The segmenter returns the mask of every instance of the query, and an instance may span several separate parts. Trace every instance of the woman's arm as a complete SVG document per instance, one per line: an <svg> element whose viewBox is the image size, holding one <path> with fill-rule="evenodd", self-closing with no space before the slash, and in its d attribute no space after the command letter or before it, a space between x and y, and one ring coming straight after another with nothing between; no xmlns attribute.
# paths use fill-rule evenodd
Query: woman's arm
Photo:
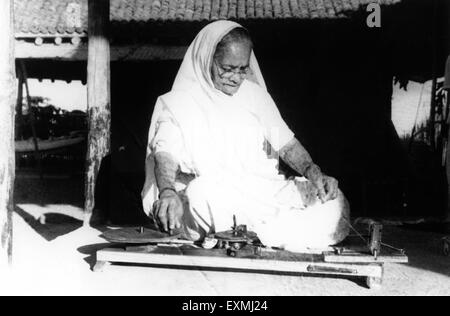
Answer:
<svg viewBox="0 0 450 316"><path fill-rule="evenodd" d="M319 192L319 198L324 202L336 198L338 194L338 183L336 179L323 175L319 167L315 164L307 151L295 137L293 139L280 149L279 154L281 159L290 167L295 171L304 176L313 183L315 184Z"/></svg>
<svg viewBox="0 0 450 316"><path fill-rule="evenodd" d="M160 193L159 198L153 205L153 214L158 223L163 230L172 233L173 229L177 228L181 228L181 224L183 213L183 206L181 200L175 190L175 181L179 170L179 166L178 164L171 154L164 152L158 152L154 155L155 163L154 171L158 188Z"/></svg>
<svg viewBox="0 0 450 316"><path fill-rule="evenodd" d="M308 168L313 164L312 158L307 151L295 137L293 139L280 149L279 154L281 159L290 167L295 171L302 175L306 176L306 172Z"/></svg>
<svg viewBox="0 0 450 316"><path fill-rule="evenodd" d="M154 170L157 184L158 188L161 193L164 193L163 190L175 190L175 181L178 173L179 167L175 160L171 154L166 152L157 152L154 157L155 161L155 166Z"/></svg>

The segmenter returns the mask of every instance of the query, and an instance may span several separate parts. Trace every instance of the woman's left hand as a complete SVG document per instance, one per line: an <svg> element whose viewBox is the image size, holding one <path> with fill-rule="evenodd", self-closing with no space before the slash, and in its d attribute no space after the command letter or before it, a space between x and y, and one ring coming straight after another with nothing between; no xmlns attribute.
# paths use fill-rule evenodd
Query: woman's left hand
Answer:
<svg viewBox="0 0 450 316"><path fill-rule="evenodd" d="M319 196L323 203L324 202L325 202L336 199L338 196L339 189L338 188L338 182L339 181L334 178L329 176L323 175L322 180L323 186L323 190L319 190ZM324 192L325 194L321 196L320 195L321 192Z"/></svg>
<svg viewBox="0 0 450 316"><path fill-rule="evenodd" d="M306 176L318 189L318 195L320 199L323 203L337 198L339 189L338 188L338 181L334 178L323 174L318 166L313 164L308 168Z"/></svg>

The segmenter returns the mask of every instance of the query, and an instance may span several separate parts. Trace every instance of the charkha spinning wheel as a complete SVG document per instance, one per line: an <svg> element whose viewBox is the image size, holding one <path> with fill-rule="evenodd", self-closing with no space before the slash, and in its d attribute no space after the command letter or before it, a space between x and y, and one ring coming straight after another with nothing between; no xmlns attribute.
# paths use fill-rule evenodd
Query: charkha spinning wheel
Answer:
<svg viewBox="0 0 450 316"><path fill-rule="evenodd" d="M237 251L241 249L247 245L255 245L259 241L256 232L248 231L246 225L237 225L235 214L233 217L233 225L230 230L216 233L214 234L214 238L218 240L217 244L217 248L223 248L227 249L227 254L234 257L237 253Z"/></svg>

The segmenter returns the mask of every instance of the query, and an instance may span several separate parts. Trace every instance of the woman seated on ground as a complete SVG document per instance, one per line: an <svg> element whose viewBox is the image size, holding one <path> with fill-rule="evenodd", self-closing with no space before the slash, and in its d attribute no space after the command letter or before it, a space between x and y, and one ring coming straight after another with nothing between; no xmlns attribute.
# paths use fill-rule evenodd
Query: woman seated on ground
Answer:
<svg viewBox="0 0 450 316"><path fill-rule="evenodd" d="M146 169L146 182L142 193L144 210L155 219L161 230L168 231L182 229L186 237L195 240L200 240L209 234L230 229L235 214L239 224L246 224L248 229L256 232L264 245L292 250L323 247L337 243L344 239L348 233L348 205L334 178L324 175L285 123L271 97L266 90L265 83L253 52L251 39L246 29L232 21L216 21L201 30L188 49L170 92L158 98L151 121ZM268 155L267 147L303 177L287 179L277 171L278 160Z"/></svg>

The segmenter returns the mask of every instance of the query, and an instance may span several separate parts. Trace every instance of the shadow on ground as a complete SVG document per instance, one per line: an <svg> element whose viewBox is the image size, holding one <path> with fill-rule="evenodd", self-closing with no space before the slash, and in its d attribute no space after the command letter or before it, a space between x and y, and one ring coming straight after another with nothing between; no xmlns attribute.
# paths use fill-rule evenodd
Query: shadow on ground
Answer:
<svg viewBox="0 0 450 316"><path fill-rule="evenodd" d="M21 207L17 206L15 208L15 212L24 219L25 222L35 231L46 240L51 241L59 237L70 233L80 228L83 224L83 222L70 216L62 214L52 213L47 213L43 214L37 219L25 211Z"/></svg>
<svg viewBox="0 0 450 316"><path fill-rule="evenodd" d="M416 268L427 271L438 273L450 277L450 258L443 255L443 237L445 237L445 228L441 225L435 226L431 224L423 224L419 225L405 225L396 227L392 226L385 226L383 230L383 242L399 248L404 248L409 259L409 263L406 265ZM438 227L437 231L429 227Z"/></svg>
<svg viewBox="0 0 450 316"><path fill-rule="evenodd" d="M89 265L91 270L92 270L96 263L96 255L97 251L110 247L111 247L111 243L106 242L104 243L100 243L88 245L83 246L78 248L77 251L84 255L88 255L84 259L85 262Z"/></svg>

